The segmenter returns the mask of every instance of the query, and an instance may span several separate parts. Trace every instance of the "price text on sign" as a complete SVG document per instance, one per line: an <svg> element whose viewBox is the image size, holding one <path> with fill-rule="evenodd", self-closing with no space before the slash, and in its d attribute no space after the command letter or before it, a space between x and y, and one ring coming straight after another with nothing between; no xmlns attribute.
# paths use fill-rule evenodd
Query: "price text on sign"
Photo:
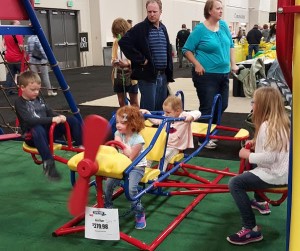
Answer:
<svg viewBox="0 0 300 251"><path fill-rule="evenodd" d="M118 209L95 208L91 207L86 207L85 218L85 237L90 239L107 240L120 240L119 220Z"/></svg>

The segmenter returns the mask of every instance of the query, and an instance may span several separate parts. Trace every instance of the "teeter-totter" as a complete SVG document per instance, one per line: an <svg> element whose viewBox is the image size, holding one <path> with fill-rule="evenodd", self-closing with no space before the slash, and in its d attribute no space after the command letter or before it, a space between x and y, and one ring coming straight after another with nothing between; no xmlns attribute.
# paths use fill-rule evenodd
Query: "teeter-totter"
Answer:
<svg viewBox="0 0 300 251"><path fill-rule="evenodd" d="M21 135L17 133L12 133L6 134L2 133L4 134L0 134L0 141L12 140L21 138Z"/></svg>
<svg viewBox="0 0 300 251"><path fill-rule="evenodd" d="M69 200L69 212L76 217L53 232L53 236L59 236L77 232L84 231L85 227L79 224L85 219L85 208L87 203L89 183L91 176L95 176L97 193L97 201L94 207L99 208L103 208L103 199L102 182L105 177L119 178L124 180L124 184L123 189L128 200L136 200L144 195L148 193L167 196L192 194L196 195L195 199L159 234L151 244L147 244L120 231L120 238L142 250L154 250L179 224L205 196L205 194L196 194L202 185L196 182L203 179L196 174L189 172L188 167L179 175L190 178L190 182L169 179L181 168L181 162L177 162L178 159L184 157L183 161L187 162L195 155L190 155L186 157L182 154L174 158L172 168L165 172L161 171L160 168L153 168L147 167L141 183L141 190L134 198L130 198L128 191L128 174L139 161L145 156L154 160L160 160L164 155L168 133L164 131L171 123L177 120L173 118L165 118L161 125L157 128L145 128L144 134L145 140L145 149L141 155L132 162L125 156L112 147L104 145L106 134L109 130L108 123L105 119L95 115L90 115L86 120L84 124L84 140L85 152L77 154L69 160L68 165L71 170L78 172L79 176ZM219 175L211 182L216 184L222 179L223 175ZM107 145L117 145L122 148L122 145L110 140ZM170 189L175 188L175 191L163 191L162 188ZM196 156L200 151L195 151ZM178 191L178 186L182 189Z"/></svg>
<svg viewBox="0 0 300 251"><path fill-rule="evenodd" d="M194 200L184 208L182 212L159 234L152 243L148 244L123 232L120 232L120 238L142 250L155 250L164 240L202 200L208 193L224 193L228 192L228 184L218 184L224 177L237 175L237 173L230 172L228 167L223 170L217 170L188 164L187 162L193 157L198 155L202 148L197 148L194 153L188 156L183 155L177 156L171 165L165 172L161 170L161 166L154 168L147 167L143 179L142 179L140 192L132 199L128 192L128 174L133 168L144 156L158 160L164 157L166 142L168 134L168 129L171 123L175 123L179 119L162 117L163 121L161 125L157 128L147 127L141 132L145 138L145 151L136 159L132 162L125 156L117 151L113 146L116 146L122 149L122 144L115 141L110 141L104 144L106 136L110 130L108 122L100 116L91 115L86 118L84 125L84 140L85 152L77 154L68 161L68 165L71 170L78 172L79 177L70 196L69 205L69 212L76 217L74 218L53 232L53 236L59 236L84 231L86 226L79 225L85 218L85 209L88 199L89 179L95 175L97 194L97 200L94 208L103 208L103 180L108 177L123 179L124 185L122 189L116 192L115 197L119 196L121 192L125 192L126 197L130 200L136 200L146 194L151 194L167 196L184 195L195 195ZM215 173L216 177L210 181L198 175L201 171ZM183 176L190 179L184 181L172 179L176 176Z"/></svg>
<svg viewBox="0 0 300 251"><path fill-rule="evenodd" d="M284 202L288 195L288 186L281 186L283 187L270 188L268 189L252 190L259 194L260 197L269 203L274 206L279 206ZM196 168L200 171L217 175L224 175L224 177L232 177L242 173L246 171L250 170L250 164L244 159L240 159L240 167L238 173L230 172L229 170L223 171L217 170L212 168L202 167L197 166L184 163L182 164L182 168ZM202 194L217 193L228 193L229 189L227 184L223 185L224 184L215 184L208 180L202 178L203 186L211 189L208 191L199 191L198 193ZM251 146L248 142L245 147L245 148L250 150ZM278 195L278 197L274 195ZM272 195L272 197L268 196Z"/></svg>
<svg viewBox="0 0 300 251"><path fill-rule="evenodd" d="M59 151L66 151L78 153L83 151L83 149L76 147L75 148L72 144L72 140L70 128L68 122L65 122L64 125L66 129L66 144L58 143L54 142L54 131L57 124L56 123L52 123L49 130L49 147L54 160L60 162L64 164L67 164L69 160L65 158L58 154ZM35 164L40 165L44 162L38 157L39 155L37 148L29 146L29 145L24 142L22 147L24 151L30 154ZM70 174L71 184L74 185L75 183L75 172L71 170L70 169Z"/></svg>
<svg viewBox="0 0 300 251"><path fill-rule="evenodd" d="M208 115L203 115L198 119L199 121L192 122L191 126L192 128L192 133L194 137L201 138L205 138L205 142L203 142L203 147L210 139L214 139L230 141L239 141L243 144L249 137L249 131L243 128L236 128L224 125L221 125L222 98L220 94L217 94L214 98L211 113ZM175 95L180 97L182 101L182 106L184 110L184 94L180 89ZM153 126L148 120L146 124L148 126ZM153 112L153 114L161 114L164 112ZM215 117L216 124L213 123ZM205 121L205 123L200 121Z"/></svg>

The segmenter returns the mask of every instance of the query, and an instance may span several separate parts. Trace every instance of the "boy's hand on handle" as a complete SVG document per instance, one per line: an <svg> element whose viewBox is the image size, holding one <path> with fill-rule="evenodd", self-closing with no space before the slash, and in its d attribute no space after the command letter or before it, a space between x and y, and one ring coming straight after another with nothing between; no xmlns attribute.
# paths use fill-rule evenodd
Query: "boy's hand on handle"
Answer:
<svg viewBox="0 0 300 251"><path fill-rule="evenodd" d="M65 123L66 121L66 116L62 115L59 115L59 116L61 119L61 123Z"/></svg>
<svg viewBox="0 0 300 251"><path fill-rule="evenodd" d="M52 118L52 122L55 122L57 124L61 123L65 123L66 121L66 117L63 115L58 115L60 116L56 116Z"/></svg>
<svg viewBox="0 0 300 251"><path fill-rule="evenodd" d="M57 117L52 117L52 122L58 124L59 124L61 120L59 116L55 116Z"/></svg>

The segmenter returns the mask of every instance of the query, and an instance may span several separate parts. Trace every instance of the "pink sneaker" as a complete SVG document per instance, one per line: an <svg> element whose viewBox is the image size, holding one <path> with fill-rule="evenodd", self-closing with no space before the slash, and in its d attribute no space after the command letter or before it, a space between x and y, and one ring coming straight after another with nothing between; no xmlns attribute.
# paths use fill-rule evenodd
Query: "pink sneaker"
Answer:
<svg viewBox="0 0 300 251"><path fill-rule="evenodd" d="M138 229L143 229L147 226L146 225L145 213L138 213L140 214L136 214L135 221L135 228Z"/></svg>
<svg viewBox="0 0 300 251"><path fill-rule="evenodd" d="M259 214L265 215L269 215L271 212L269 205L269 203L265 201L266 202L257 202L255 199L251 201L251 207L254 209L258 210L261 213Z"/></svg>
<svg viewBox="0 0 300 251"><path fill-rule="evenodd" d="M263 236L260 231L254 231L254 229L250 229L242 228L241 230L236 233L231 235L227 237L227 241L233 244L238 245L245 245L253 242L257 242L262 240L263 238Z"/></svg>

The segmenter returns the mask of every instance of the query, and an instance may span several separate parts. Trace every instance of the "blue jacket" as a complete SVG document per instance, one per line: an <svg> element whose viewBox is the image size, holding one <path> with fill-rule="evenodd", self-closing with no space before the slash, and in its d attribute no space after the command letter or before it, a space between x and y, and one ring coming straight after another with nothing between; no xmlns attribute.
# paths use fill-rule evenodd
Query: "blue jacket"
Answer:
<svg viewBox="0 0 300 251"><path fill-rule="evenodd" d="M145 20L137 24L126 33L119 41L119 45L121 50L127 58L131 60L131 64L132 72L131 78L137 80L155 81L157 75L150 50L148 36L149 38L149 32L153 24L146 18ZM174 82L173 75L172 49L167 31L165 26L160 22L160 26L163 30L167 41L168 50L168 54L167 67L165 71L167 78L167 82ZM146 65L142 65L147 58L148 62Z"/></svg>

